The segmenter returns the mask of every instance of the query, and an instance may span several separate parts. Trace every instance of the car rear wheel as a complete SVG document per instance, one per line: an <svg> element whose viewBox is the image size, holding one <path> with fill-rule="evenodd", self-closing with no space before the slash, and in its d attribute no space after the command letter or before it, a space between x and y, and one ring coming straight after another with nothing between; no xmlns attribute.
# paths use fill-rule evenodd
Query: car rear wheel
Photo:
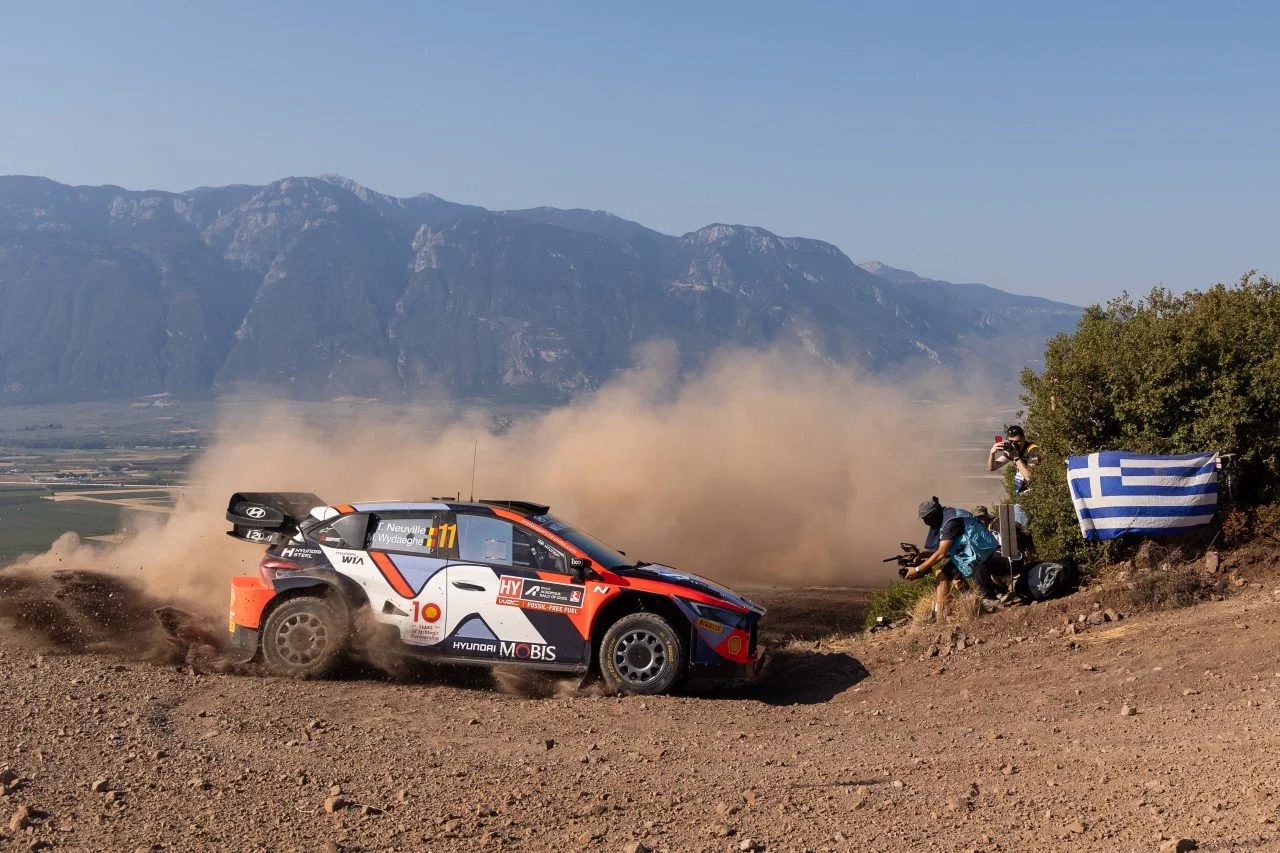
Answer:
<svg viewBox="0 0 1280 853"><path fill-rule="evenodd" d="M628 694L655 694L667 692L681 679L685 670L685 650L681 638L666 619L654 613L642 612L624 616L610 627L602 640L600 652L600 666L602 678L609 689Z"/></svg>
<svg viewBox="0 0 1280 853"><path fill-rule="evenodd" d="M264 663L273 674L295 677L322 677L332 673L337 666L346 645L348 632L345 625L345 619L323 598L304 596L287 600L271 612L263 627L261 643Z"/></svg>

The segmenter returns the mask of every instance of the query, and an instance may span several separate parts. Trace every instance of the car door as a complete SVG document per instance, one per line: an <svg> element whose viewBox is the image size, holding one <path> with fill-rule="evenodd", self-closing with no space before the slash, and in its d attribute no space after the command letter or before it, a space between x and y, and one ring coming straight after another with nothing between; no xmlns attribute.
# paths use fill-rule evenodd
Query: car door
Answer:
<svg viewBox="0 0 1280 853"><path fill-rule="evenodd" d="M589 650L582 619L585 590L569 573L567 557L560 549L527 528L502 518L459 512L458 517L458 556L447 568L448 623L446 649L457 656L546 665L572 665L586 661Z"/></svg>
<svg viewBox="0 0 1280 853"><path fill-rule="evenodd" d="M372 514L370 519L365 552L371 564L365 572L369 579L364 585L369 596L371 612L378 621L396 626L406 645L436 647L446 638L447 612L448 605L446 568L451 557L456 555L456 524L452 511L407 510Z"/></svg>

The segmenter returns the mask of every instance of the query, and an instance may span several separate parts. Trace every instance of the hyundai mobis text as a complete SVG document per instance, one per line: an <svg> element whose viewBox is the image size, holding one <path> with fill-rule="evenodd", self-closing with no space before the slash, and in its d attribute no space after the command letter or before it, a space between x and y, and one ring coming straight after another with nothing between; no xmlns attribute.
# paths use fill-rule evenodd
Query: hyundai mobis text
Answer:
<svg viewBox="0 0 1280 853"><path fill-rule="evenodd" d="M659 694L686 682L735 682L753 678L763 662L756 629L764 609L712 580L632 559L551 514L548 506L518 501L361 503L327 506L315 495L292 493L236 493L226 511L233 538L268 546L257 575L233 578L230 624L235 657L244 662L258 658L273 673L313 677L331 672L359 630L386 634L377 638L403 654L428 660L482 665L515 664L545 670L579 673L597 672L609 688L626 693Z"/></svg>

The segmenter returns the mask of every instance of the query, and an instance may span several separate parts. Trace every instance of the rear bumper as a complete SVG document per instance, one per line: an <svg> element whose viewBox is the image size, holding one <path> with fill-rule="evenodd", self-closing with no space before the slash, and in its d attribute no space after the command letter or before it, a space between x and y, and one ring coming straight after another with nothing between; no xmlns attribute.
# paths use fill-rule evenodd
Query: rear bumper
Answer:
<svg viewBox="0 0 1280 853"><path fill-rule="evenodd" d="M267 604L275 594L275 589L257 576L238 576L231 579L232 590L229 625L230 637L226 655L234 663L246 663L256 657L258 651L262 614Z"/></svg>
<svg viewBox="0 0 1280 853"><path fill-rule="evenodd" d="M691 685L702 686L727 686L751 682L757 677L764 665L765 655L759 652L754 660L744 661L736 661L725 659L713 662L695 662L690 664L688 681Z"/></svg>

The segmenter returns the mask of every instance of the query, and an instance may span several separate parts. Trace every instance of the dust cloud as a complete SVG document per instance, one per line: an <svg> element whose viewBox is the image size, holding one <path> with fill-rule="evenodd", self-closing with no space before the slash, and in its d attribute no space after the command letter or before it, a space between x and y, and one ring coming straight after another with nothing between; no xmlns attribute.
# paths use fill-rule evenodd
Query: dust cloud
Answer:
<svg viewBox="0 0 1280 853"><path fill-rule="evenodd" d="M260 549L224 536L226 502L233 491L311 491L332 504L384 499L415 500L471 491L473 447L477 452L475 496L547 502L561 516L637 558L672 565L729 583L874 585L893 577L880 558L894 552L898 541L922 538L914 508L922 498L966 489L926 449L963 444L956 425L972 414L963 404L920 400L961 398L949 376L898 385L818 362L802 352L725 350L693 375L679 375L674 348L658 345L642 349L636 368L565 407L518 417L504 429L495 429L491 413L478 410L458 414L447 424L433 423L427 409L336 404L318 419L315 407L279 402L224 406L213 442L192 467L190 483L172 515L107 548L66 535L47 553L25 559L21 566L36 571L90 567L132 580L149 594L210 614L225 609L229 576L255 571Z"/></svg>

